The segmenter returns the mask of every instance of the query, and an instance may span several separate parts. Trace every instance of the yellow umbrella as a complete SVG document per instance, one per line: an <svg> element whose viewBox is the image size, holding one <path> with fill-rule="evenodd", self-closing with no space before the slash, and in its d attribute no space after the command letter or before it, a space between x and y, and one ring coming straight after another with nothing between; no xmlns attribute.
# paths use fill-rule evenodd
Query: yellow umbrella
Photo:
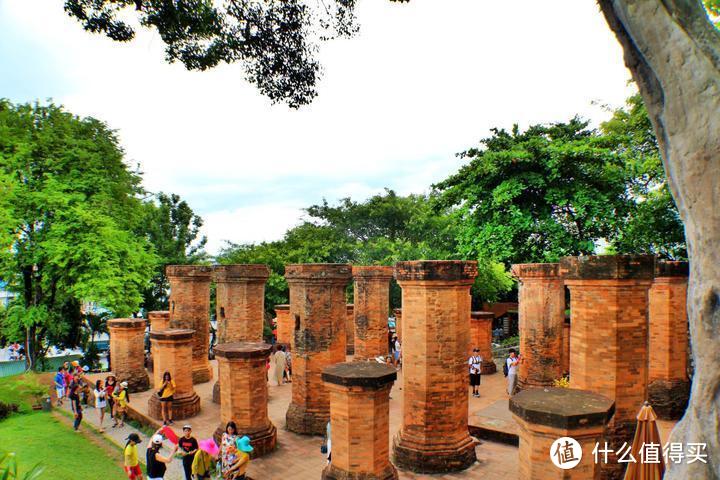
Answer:
<svg viewBox="0 0 720 480"><path fill-rule="evenodd" d="M656 422L657 416L649 403L645 402L637 417L638 422L634 438L630 452L636 461L629 463L625 475L624 480L661 480L664 474L665 468L662 452L662 446L660 437Z"/></svg>

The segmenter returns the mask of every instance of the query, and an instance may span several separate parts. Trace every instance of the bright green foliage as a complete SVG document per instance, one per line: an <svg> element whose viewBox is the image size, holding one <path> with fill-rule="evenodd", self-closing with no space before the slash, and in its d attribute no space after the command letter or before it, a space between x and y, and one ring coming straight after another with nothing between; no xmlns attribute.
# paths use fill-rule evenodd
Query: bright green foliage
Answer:
<svg viewBox="0 0 720 480"><path fill-rule="evenodd" d="M19 472L18 464L16 456L14 453L0 452L0 480L35 480L40 478L45 469L45 468L39 465L36 465L24 474Z"/></svg>
<svg viewBox="0 0 720 480"><path fill-rule="evenodd" d="M720 0L703 0L703 3L711 18L716 26L720 27Z"/></svg>
<svg viewBox="0 0 720 480"><path fill-rule="evenodd" d="M82 302L96 302L119 316L128 315L137 310L143 291L157 259L143 233L140 176L127 168L115 134L103 122L90 118L79 119L55 105L15 105L0 99L0 212L0 241L0 277L21 295L7 311L3 328L5 335L15 339L25 337L28 343L28 357L31 368L50 344L67 344L82 319L80 309Z"/></svg>
<svg viewBox="0 0 720 480"><path fill-rule="evenodd" d="M158 257L158 263L149 287L143 293L143 308L145 312L157 310L164 310L168 308L168 294L169 284L165 274L165 266L176 264L191 264L200 263L208 259L204 249L207 240L205 236L200 236L200 229L203 224L202 220L185 201L180 199L179 195L160 193L155 196L155 200L145 204L146 212L146 218L144 222L148 238L152 244Z"/></svg>

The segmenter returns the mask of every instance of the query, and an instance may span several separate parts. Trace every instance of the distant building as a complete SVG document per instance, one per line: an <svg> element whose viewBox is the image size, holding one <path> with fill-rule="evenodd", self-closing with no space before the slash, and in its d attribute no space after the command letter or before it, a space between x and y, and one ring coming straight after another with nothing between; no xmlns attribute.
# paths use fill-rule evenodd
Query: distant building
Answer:
<svg viewBox="0 0 720 480"><path fill-rule="evenodd" d="M0 281L0 303L3 307L7 307L12 300L17 297L17 293L7 290L7 282Z"/></svg>

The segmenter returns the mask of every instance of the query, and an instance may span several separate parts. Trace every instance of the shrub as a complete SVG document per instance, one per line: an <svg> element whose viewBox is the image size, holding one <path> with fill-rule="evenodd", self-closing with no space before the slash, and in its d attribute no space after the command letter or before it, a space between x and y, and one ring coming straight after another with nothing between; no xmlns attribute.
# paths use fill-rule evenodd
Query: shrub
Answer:
<svg viewBox="0 0 720 480"><path fill-rule="evenodd" d="M11 403L7 403L0 401L0 420L7 418L10 414L18 412L19 408L18 404Z"/></svg>

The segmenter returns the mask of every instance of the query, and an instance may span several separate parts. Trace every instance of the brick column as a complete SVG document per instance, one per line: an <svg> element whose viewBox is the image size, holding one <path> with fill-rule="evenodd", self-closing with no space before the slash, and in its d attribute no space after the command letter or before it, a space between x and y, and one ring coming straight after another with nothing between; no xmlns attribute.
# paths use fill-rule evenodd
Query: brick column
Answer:
<svg viewBox="0 0 720 480"><path fill-rule="evenodd" d="M386 357L388 353L388 328L389 296L390 281L393 274L393 268L389 266L353 266L353 276L355 280L354 297L355 313L354 317L355 341L355 355L354 360L372 360L378 356Z"/></svg>
<svg viewBox="0 0 720 480"><path fill-rule="evenodd" d="M151 331L150 338L152 343L154 368L153 367L154 386L159 389L162 384L162 379L165 371L169 372L176 385L176 389L172 406L173 410L173 419L182 419L192 417L200 411L200 399L193 389L192 372L192 359L194 336L194 331L187 329L172 329L161 331ZM148 414L155 419L162 419L159 397L153 393L148 400Z"/></svg>
<svg viewBox="0 0 720 480"><path fill-rule="evenodd" d="M277 432L268 415L268 391L266 373L266 362L272 349L271 345L258 342L236 342L216 345L215 351L218 361L218 373L220 388L221 409L220 414L221 422L215 433L215 439L219 441L228 421L234 421L240 434L250 437L253 448L252 458L262 456L275 450Z"/></svg>
<svg viewBox="0 0 720 480"><path fill-rule="evenodd" d="M687 375L688 345L687 294L689 267L687 262L663 262L656 263L656 276L649 292L649 360L648 389L649 401L660 419L678 419L685 413L691 386Z"/></svg>
<svg viewBox="0 0 720 480"><path fill-rule="evenodd" d="M216 313L218 336L217 344L237 342L263 342L263 337L265 284L270 274L269 268L263 264L235 264L233 265L221 265L215 266L216 291ZM220 388L217 381L213 387L213 394L212 398L214 403L220 403Z"/></svg>
<svg viewBox="0 0 720 480"><path fill-rule="evenodd" d="M403 418L401 430L394 439L394 462L398 467L421 473L436 473L462 470L476 462L475 444L468 432L468 386L467 357L469 337L470 299L469 290L477 274L477 263L464 261L415 261L396 264L395 276L402 289L402 300L404 320L403 369Z"/></svg>
<svg viewBox="0 0 720 480"><path fill-rule="evenodd" d="M192 377L193 383L202 383L212 380L213 372L208 360L209 348L210 284L212 280L212 267L197 265L170 265L165 268L170 285L170 329L194 329L192 367Z"/></svg>
<svg viewBox="0 0 720 480"><path fill-rule="evenodd" d="M108 325L110 340L110 354L112 362L112 370L116 377L118 382L126 381L130 392L146 391L149 387L149 379L148 374L144 367L145 354L144 339L146 320L142 318L125 318L123 319L115 319L108 321Z"/></svg>
<svg viewBox="0 0 720 480"><path fill-rule="evenodd" d="M275 305L274 309L276 313L277 331L277 343L287 345L291 345L293 340L293 323L290 317L289 305Z"/></svg>
<svg viewBox="0 0 720 480"><path fill-rule="evenodd" d="M636 425L636 417L646 398L647 393L648 291L654 275L654 257L647 255L620 255L616 256L598 256L564 257L561 262L561 269L571 294L571 307L572 323L570 343L570 387L597 392L615 401L615 414L608 425L608 441L612 449L619 449L623 442L632 442ZM621 478L625 465L617 463L617 459L610 455L608 464L602 466L604 479Z"/></svg>
<svg viewBox="0 0 720 480"><path fill-rule="evenodd" d="M468 349L468 355L472 355L472 350L477 347L483 360L481 367L481 374L491 374L496 373L497 369L496 365L493 359L492 344L492 328L494 317L493 312L477 311L471 312L470 325L470 341Z"/></svg>
<svg viewBox="0 0 720 480"><path fill-rule="evenodd" d="M568 375L570 371L570 347L571 325L569 322L564 322L563 327L563 335L562 358L562 371L563 375Z"/></svg>
<svg viewBox="0 0 720 480"><path fill-rule="evenodd" d="M333 365L324 369L322 378L330 396L332 460L330 465L326 466L322 474L322 480L346 480L351 479L374 480L394 480L398 478L397 470L389 461L389 399L392 385L398 374L392 366L375 362L353 362Z"/></svg>
<svg viewBox="0 0 720 480"><path fill-rule="evenodd" d="M519 280L519 323L520 351L525 360L519 364L518 385L521 389L535 387L552 386L554 381L562 376L562 337L565 312L565 293L563 279L559 276L559 263L549 263L545 264L517 264L512 266L512 272Z"/></svg>
<svg viewBox="0 0 720 480"><path fill-rule="evenodd" d="M588 391L559 388L523 390L510 399L510 410L519 426L519 479L564 480L597 480L600 476L600 464L595 464L592 452L597 442L601 442L606 425L614 410L613 401L604 396ZM574 468L563 470L552 464L553 443L561 437L570 437L579 442L582 449L582 458ZM578 454L577 450L573 450L573 455Z"/></svg>
<svg viewBox="0 0 720 480"><path fill-rule="evenodd" d="M355 348L354 325L354 304L347 304L346 307L346 355L354 355Z"/></svg>
<svg viewBox="0 0 720 480"><path fill-rule="evenodd" d="M323 370L326 366L344 362L346 357L346 335L347 309L345 301L345 288L351 278L351 266L344 264L296 264L286 266L285 276L289 285L290 297L290 317L294 327L294 351L293 364L292 399L286 415L286 425L289 430L296 433L317 435L324 434L330 414L329 407L329 395L323 384L321 376Z"/></svg>
<svg viewBox="0 0 720 480"><path fill-rule="evenodd" d="M402 308L395 308L393 311L395 317L396 323L396 334L402 345Z"/></svg>
<svg viewBox="0 0 720 480"><path fill-rule="evenodd" d="M148 318L150 325L151 330L155 331L158 330L165 330L169 329L169 319L170 315L169 311L152 311L148 313Z"/></svg>

